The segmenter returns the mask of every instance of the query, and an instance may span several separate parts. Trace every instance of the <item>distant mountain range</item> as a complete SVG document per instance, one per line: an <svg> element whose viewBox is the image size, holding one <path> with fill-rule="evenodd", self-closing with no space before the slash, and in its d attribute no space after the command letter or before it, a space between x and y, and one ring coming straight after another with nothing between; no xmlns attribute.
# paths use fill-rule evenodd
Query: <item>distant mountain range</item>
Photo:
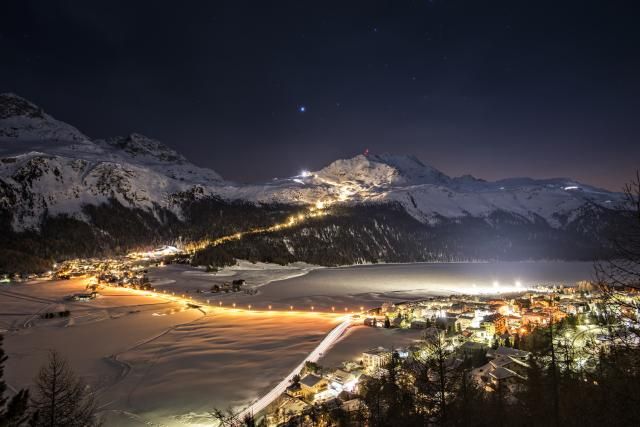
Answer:
<svg viewBox="0 0 640 427"><path fill-rule="evenodd" d="M150 138L138 134L95 141L74 127L57 120L32 103L14 94L1 94L0 105L0 226L10 237L0 245L9 259L19 260L21 252L37 259L41 268L52 260L75 256L117 253L141 246L210 237L276 221L309 206L328 206L334 214L286 231L252 237L253 252L241 241L208 252L225 250L236 256L242 249L249 258L266 259L270 254L255 251L266 240L282 244L282 262L299 259L329 264L381 261L463 259L587 258L606 254L607 236L623 215L623 195L562 178L541 180L518 178L489 182L469 176L450 177L412 156L388 154L372 155L337 160L321 170L259 184L243 185L227 181L214 171L194 165L176 151ZM337 225L368 242L364 248L346 235L328 237ZM310 252L318 244L342 249L342 253L322 257Z"/></svg>

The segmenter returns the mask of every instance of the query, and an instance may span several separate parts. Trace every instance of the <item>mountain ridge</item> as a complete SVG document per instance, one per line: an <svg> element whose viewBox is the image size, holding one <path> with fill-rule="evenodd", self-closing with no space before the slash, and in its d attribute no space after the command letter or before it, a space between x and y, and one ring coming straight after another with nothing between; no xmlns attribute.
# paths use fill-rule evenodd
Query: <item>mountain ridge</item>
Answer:
<svg viewBox="0 0 640 427"><path fill-rule="evenodd" d="M0 99L0 217L7 232L13 234L15 243L27 234L37 241L53 224L66 230L72 224L87 224L86 238L117 251L130 249L136 242L120 235L115 219L104 218L106 211L132 217L119 219L145 229L139 245L179 238L200 238L226 230L225 220L234 232L241 231L240 225L269 225L269 219L303 209L322 207L343 214L342 226L355 235L365 236L367 229L375 238L352 259L349 255L331 259L361 261L367 252L373 261L379 257L398 260L399 254L420 253L422 258L448 256L465 257L465 248L448 241L442 230L473 229L485 238L509 241L501 232L521 233L508 224L519 224L519 230L530 230L518 238L523 243L536 241L538 232L550 243L556 233L569 243L569 236L588 236L591 231L598 229L597 218L609 218L622 208L623 195L576 182L567 178L536 179L521 177L490 182L467 175L451 177L413 156L386 153L362 155L334 161L320 170L258 184L239 184L228 181L212 170L194 165L177 151L154 139L135 133L122 137L92 140L74 127L53 118L36 105L14 94L1 94ZM381 215L375 224L360 221L355 212L372 212L370 206L380 206ZM335 232L326 222L316 223L318 235L346 239L348 234ZM397 247L414 232L420 233L411 249ZM224 217L224 210L251 216L251 220ZM430 246L429 236L437 236L438 243L434 250L424 251L419 245ZM208 221L221 229L209 230L193 221ZM502 253L494 244L489 250L487 257ZM336 244L318 237L317 245ZM378 222L390 220L387 229ZM388 210L383 206L398 206L402 213L395 208ZM300 235L296 241L303 242L309 239ZM481 256L475 248L472 257ZM536 249L536 257L544 253Z"/></svg>

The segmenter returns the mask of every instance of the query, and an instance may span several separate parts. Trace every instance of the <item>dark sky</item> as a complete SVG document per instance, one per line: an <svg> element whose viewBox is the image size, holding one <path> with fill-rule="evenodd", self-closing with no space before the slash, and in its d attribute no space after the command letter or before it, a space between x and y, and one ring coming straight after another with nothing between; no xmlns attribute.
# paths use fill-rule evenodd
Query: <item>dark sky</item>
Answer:
<svg viewBox="0 0 640 427"><path fill-rule="evenodd" d="M487 179L515 176L551 177L567 176L616 190L632 177L640 163L640 15L636 1L523 1L444 1L240 1L54 1L4 0L0 14L0 91L10 91L31 99L57 118L75 125L91 137L115 136L136 131L158 139L175 148L199 165L211 167L230 180L255 181L294 174L303 168L316 169L337 158L354 156L367 148L372 152L410 153L450 175L472 174Z"/></svg>

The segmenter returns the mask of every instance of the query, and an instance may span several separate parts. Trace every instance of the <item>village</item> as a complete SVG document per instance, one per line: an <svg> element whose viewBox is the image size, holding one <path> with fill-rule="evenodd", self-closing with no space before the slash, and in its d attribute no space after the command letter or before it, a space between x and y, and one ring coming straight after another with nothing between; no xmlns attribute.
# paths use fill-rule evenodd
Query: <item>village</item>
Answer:
<svg viewBox="0 0 640 427"><path fill-rule="evenodd" d="M602 296L590 283L583 282L573 286L541 286L515 294L495 296L459 295L399 303L385 303L381 307L365 312L362 322L366 327L396 329L421 329L424 337L410 346L396 348L374 347L362 353L358 359L343 361L342 366L330 368L308 362L284 393L266 411L266 421L268 426L301 425L313 425L319 414L329 414L356 423L367 418L368 409L363 395L370 381L388 376L390 366L414 361L421 363L436 355L442 358L447 373L462 372L474 386L488 394L499 391L513 401L515 394L523 389L530 366L529 362L536 344L528 341L528 337L543 329L556 328L564 333L556 339L559 345L568 343L572 346L574 362L584 369L589 369L594 355L603 347L611 344L597 320L604 303ZM624 297L637 301L637 295L630 293Z"/></svg>

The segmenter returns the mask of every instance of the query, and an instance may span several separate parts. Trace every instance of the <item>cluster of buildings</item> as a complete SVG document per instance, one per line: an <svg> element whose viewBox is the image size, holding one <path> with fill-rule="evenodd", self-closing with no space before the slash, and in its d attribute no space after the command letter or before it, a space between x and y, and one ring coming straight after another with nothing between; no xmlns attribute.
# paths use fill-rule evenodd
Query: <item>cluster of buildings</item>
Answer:
<svg viewBox="0 0 640 427"><path fill-rule="evenodd" d="M270 407L266 417L267 425L274 426L301 422L320 405L329 411L340 408L348 412L361 408L361 402L358 396L360 381L366 378L362 365L354 362L347 362L340 368L325 370L320 368L313 370L303 369L300 376L293 381L284 394L279 397Z"/></svg>
<svg viewBox="0 0 640 427"><path fill-rule="evenodd" d="M426 339L430 336L440 337L446 356L446 368L453 371L460 368L469 353L481 354L481 362L475 364L467 376L481 389L491 392L501 389L510 397L526 380L531 354L518 348L518 340L536 328L560 321L568 316L591 313L597 314L602 300L601 296L586 284L575 287L542 287L512 295L490 296L455 295L401 303L385 303L381 307L368 311L363 321L364 325L376 328L393 328L422 329L421 335ZM361 398L361 386L370 378L380 377L386 373L386 368L394 355L401 359L427 357L430 350L423 339L406 348L374 347L363 352L357 360L344 362L342 368L304 372L267 411L267 425L275 426L298 422L302 426L320 404L325 412L340 408L347 415L367 410Z"/></svg>
<svg viewBox="0 0 640 427"><path fill-rule="evenodd" d="M460 342L471 341L491 345L495 343L511 345L523 335L527 334L537 327L547 325L551 322L557 322L570 315L597 311L599 299L587 285L580 287L543 287L522 293L497 297L490 297L459 295L444 297L434 297L426 300L401 303L385 303L379 308L369 311L363 324L373 327L426 329L433 326L447 332L448 337L457 337Z"/></svg>

